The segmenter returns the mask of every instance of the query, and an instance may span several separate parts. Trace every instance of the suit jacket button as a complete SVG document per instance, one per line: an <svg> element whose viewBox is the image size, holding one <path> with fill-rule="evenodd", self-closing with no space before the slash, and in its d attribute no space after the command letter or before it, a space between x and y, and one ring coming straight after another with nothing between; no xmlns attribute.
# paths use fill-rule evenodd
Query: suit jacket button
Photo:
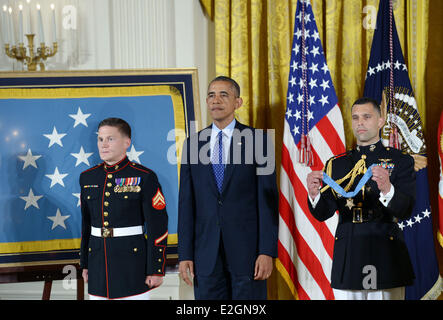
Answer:
<svg viewBox="0 0 443 320"><path fill-rule="evenodd" d="M222 203L222 200L219 199L218 202L219 205L222 205L223 201Z"/></svg>

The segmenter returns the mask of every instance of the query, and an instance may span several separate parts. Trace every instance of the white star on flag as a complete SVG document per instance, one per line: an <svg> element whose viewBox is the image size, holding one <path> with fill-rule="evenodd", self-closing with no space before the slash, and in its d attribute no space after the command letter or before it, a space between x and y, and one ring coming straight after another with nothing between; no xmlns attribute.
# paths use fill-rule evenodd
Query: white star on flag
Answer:
<svg viewBox="0 0 443 320"><path fill-rule="evenodd" d="M77 125L81 124L85 126L86 127L88 127L86 120L91 114L83 114L79 106L77 113L78 114L69 114L69 116L75 120L74 127L73 125L74 129Z"/></svg>
<svg viewBox="0 0 443 320"><path fill-rule="evenodd" d="M414 215L415 221L416 224L417 222L420 223L423 218L421 217L419 216L421 215L416 215L415 217Z"/></svg>
<svg viewBox="0 0 443 320"><path fill-rule="evenodd" d="M60 209L57 209L56 215L54 216L48 216L47 218L53 222L51 230L53 230L55 227L60 226L66 229L65 220L71 216L69 215L64 215L66 216L61 215Z"/></svg>
<svg viewBox="0 0 443 320"><path fill-rule="evenodd" d="M78 199L77 203L77 207L79 207L81 205L80 194L81 193L72 193L72 195Z"/></svg>
<svg viewBox="0 0 443 320"><path fill-rule="evenodd" d="M323 91L326 91L326 89L330 88L329 84L329 80L325 81L327 80L323 80L321 85L319 86L323 88Z"/></svg>
<svg viewBox="0 0 443 320"><path fill-rule="evenodd" d="M40 155L33 155L31 149L28 149L26 156L18 156L23 162L24 160L23 170L27 168L30 165L34 167L35 168L37 168L36 160L40 158L42 156Z"/></svg>
<svg viewBox="0 0 443 320"><path fill-rule="evenodd" d="M426 210L422 212L424 216L424 218L428 218L430 216L431 212L427 209Z"/></svg>
<svg viewBox="0 0 443 320"><path fill-rule="evenodd" d="M20 196L20 198L26 202L24 210L26 210L31 206L33 206L37 208L38 209L40 209L37 202L39 199L43 197L44 196L38 196L34 195L32 188L29 191L28 196Z"/></svg>
<svg viewBox="0 0 443 320"><path fill-rule="evenodd" d="M128 159L131 161L137 162L137 163L141 164L140 159L139 161L139 156L145 152L143 151L136 151L136 150L133 144L132 144L130 152L127 152Z"/></svg>
<svg viewBox="0 0 443 320"><path fill-rule="evenodd" d="M324 105L329 103L328 100L328 96L323 96L322 94L322 98L318 101L323 104L321 105L324 106Z"/></svg>
<svg viewBox="0 0 443 320"><path fill-rule="evenodd" d="M71 155L77 159L76 162L75 166L76 168L79 164L84 163L88 166L90 166L88 158L94 153L85 153L85 152L82 146L81 147L79 153L71 153Z"/></svg>
<svg viewBox="0 0 443 320"><path fill-rule="evenodd" d="M63 179L69 174L60 174L58 170L58 167L56 167L54 173L52 174L46 174L45 176L51 179L51 183L50 188L52 188L55 184L59 184L64 187L64 184Z"/></svg>
<svg viewBox="0 0 443 320"><path fill-rule="evenodd" d="M48 148L49 148L55 143L63 147L61 140L67 134L63 133L58 133L55 126L54 125L53 132L50 134L43 134L44 136L50 140Z"/></svg>

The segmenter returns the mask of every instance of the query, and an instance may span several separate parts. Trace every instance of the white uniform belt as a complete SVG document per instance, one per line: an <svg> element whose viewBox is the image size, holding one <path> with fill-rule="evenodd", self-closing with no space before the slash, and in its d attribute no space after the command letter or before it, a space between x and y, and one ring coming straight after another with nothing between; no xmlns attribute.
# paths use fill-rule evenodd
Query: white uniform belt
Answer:
<svg viewBox="0 0 443 320"><path fill-rule="evenodd" d="M139 225L139 226L126 227L114 228L103 228L91 227L91 235L98 237L114 237L129 236L143 234L143 226Z"/></svg>

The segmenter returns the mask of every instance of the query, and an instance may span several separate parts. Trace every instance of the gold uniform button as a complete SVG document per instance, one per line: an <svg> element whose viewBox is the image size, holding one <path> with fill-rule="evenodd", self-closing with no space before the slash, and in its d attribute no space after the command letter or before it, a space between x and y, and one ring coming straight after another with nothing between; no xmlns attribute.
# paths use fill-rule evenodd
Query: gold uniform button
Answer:
<svg viewBox="0 0 443 320"><path fill-rule="evenodd" d="M138 248L134 248L133 251L136 252L138 251Z"/></svg>
<svg viewBox="0 0 443 320"><path fill-rule="evenodd" d="M112 174L108 174L107 177L108 178L110 179L114 176Z"/></svg>
<svg viewBox="0 0 443 320"><path fill-rule="evenodd" d="M162 262L162 259L158 259L158 262Z"/></svg>
<svg viewBox="0 0 443 320"><path fill-rule="evenodd" d="M115 166L116 171L119 167L118 165L115 165Z"/></svg>
<svg viewBox="0 0 443 320"><path fill-rule="evenodd" d="M93 249L89 248L89 252L93 251L91 250Z"/></svg>
<svg viewBox="0 0 443 320"><path fill-rule="evenodd" d="M108 216L108 212L104 212L103 214L106 218Z"/></svg>
<svg viewBox="0 0 443 320"><path fill-rule="evenodd" d="M107 206L105 207L109 206L109 202L105 201L104 204L104 206Z"/></svg>
<svg viewBox="0 0 443 320"><path fill-rule="evenodd" d="M161 269L158 269L158 272L161 273Z"/></svg>
<svg viewBox="0 0 443 320"><path fill-rule="evenodd" d="M125 194L124 199L128 199L128 196L126 195Z"/></svg>
<svg viewBox="0 0 443 320"><path fill-rule="evenodd" d="M106 227L109 225L109 222L106 221L102 224Z"/></svg>
<svg viewBox="0 0 443 320"><path fill-rule="evenodd" d="M335 237L335 240L338 240L338 237Z"/></svg>
<svg viewBox="0 0 443 320"><path fill-rule="evenodd" d="M105 192L105 196L108 197L110 196L110 192L106 191L108 192Z"/></svg>
<svg viewBox="0 0 443 320"><path fill-rule="evenodd" d="M108 182L107 185L107 187L112 187L112 183L110 182Z"/></svg>
<svg viewBox="0 0 443 320"><path fill-rule="evenodd" d="M87 199L91 199L91 196L87 196Z"/></svg>
<svg viewBox="0 0 443 320"><path fill-rule="evenodd" d="M391 241L395 239L391 236L390 237L389 239L391 240Z"/></svg>
<svg viewBox="0 0 443 320"><path fill-rule="evenodd" d="M162 249L159 249L159 252L162 252Z"/></svg>

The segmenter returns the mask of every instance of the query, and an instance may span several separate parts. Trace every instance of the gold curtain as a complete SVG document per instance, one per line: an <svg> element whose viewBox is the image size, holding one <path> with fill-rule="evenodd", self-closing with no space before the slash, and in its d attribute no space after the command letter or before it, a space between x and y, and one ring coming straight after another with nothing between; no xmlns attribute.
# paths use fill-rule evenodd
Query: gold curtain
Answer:
<svg viewBox="0 0 443 320"><path fill-rule="evenodd" d="M258 127L276 129L276 137L281 136L286 104L286 97L294 18L297 0L200 0L202 5L215 24L216 75L229 75L237 80L241 86L244 105L238 112L237 117L246 124ZM365 21L370 23L371 12L376 19L379 0L343 0L333 1L311 0L324 51L344 117L346 140L348 146L352 145L354 140L351 130L350 115L348 111L353 101L362 96L374 29L364 27ZM424 124L426 126L425 72L428 42L428 14L429 0L394 0L394 11L398 32L404 55L410 70L410 76Z"/></svg>
<svg viewBox="0 0 443 320"><path fill-rule="evenodd" d="M290 58L297 0L200 0L203 7L215 25L215 48L216 74L229 76L237 80L241 88L244 104L236 115L241 122L255 127L275 129L276 157L276 166L279 171ZM351 118L349 110L353 102L363 94L365 77L369 59L374 30L370 24L375 24L379 0L311 0L314 13L326 57L343 115L347 147L350 148L355 142L351 128ZM423 123L426 131L427 98L427 75L429 7L441 7L441 0L394 0L394 13L398 33ZM286 295L279 290L284 283L273 275L270 285L270 298L290 298L291 294ZM441 106L431 106L441 110ZM435 14L435 19L441 19Z"/></svg>

